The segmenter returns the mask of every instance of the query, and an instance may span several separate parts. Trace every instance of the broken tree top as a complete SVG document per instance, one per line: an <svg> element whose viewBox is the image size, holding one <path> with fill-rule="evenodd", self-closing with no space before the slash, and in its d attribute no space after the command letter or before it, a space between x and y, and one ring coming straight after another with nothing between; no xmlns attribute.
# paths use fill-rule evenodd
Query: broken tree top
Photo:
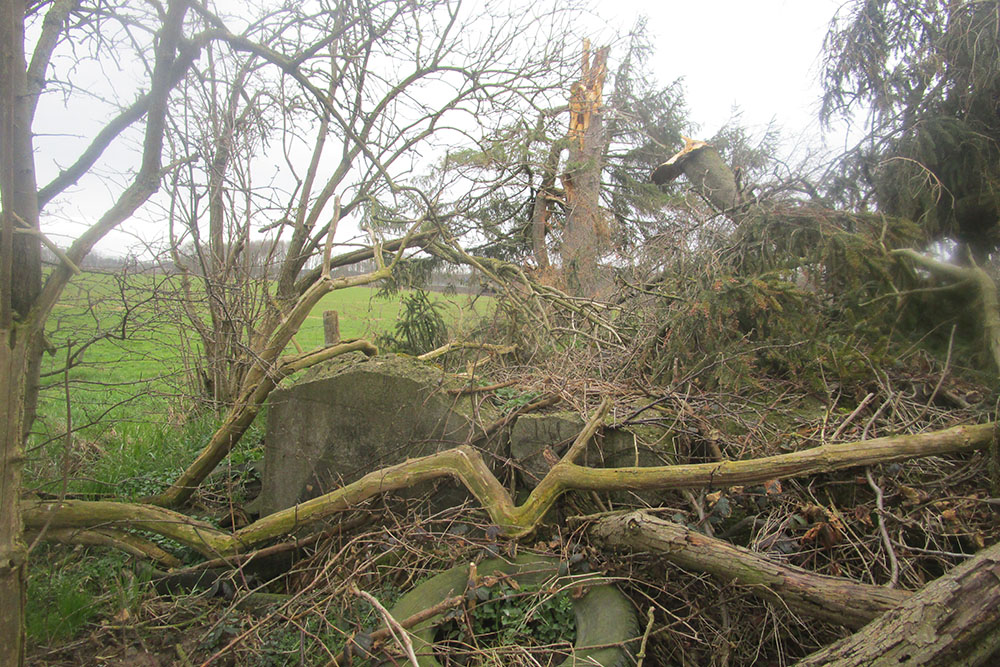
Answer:
<svg viewBox="0 0 1000 667"><path fill-rule="evenodd" d="M725 211L735 206L738 202L738 189L733 171L724 161L716 149L706 142L684 137L685 147L654 170L651 176L652 181L659 186L670 183L683 173L695 189L720 211Z"/></svg>
<svg viewBox="0 0 1000 667"><path fill-rule="evenodd" d="M653 182L658 185L663 185L672 182L684 171L683 167L694 152L708 146L708 143L681 136L685 142L685 146L668 160L657 167L653 172L651 177Z"/></svg>

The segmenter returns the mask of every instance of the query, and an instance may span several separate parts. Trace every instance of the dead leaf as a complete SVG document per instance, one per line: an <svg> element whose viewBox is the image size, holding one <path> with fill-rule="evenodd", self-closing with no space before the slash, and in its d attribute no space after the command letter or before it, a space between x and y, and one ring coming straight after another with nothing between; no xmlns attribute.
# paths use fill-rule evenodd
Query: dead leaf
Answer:
<svg viewBox="0 0 1000 667"><path fill-rule="evenodd" d="M898 488L904 497L904 504L920 504L926 501L929 497L928 493L901 484Z"/></svg>

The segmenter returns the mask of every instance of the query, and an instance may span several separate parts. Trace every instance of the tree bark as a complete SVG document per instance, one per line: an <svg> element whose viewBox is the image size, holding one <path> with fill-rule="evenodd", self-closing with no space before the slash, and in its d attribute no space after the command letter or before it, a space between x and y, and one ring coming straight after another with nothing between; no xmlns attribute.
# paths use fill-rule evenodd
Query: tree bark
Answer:
<svg viewBox="0 0 1000 667"><path fill-rule="evenodd" d="M567 213L563 235L562 264L567 290L573 295L594 298L599 290L599 262L602 252L603 238L607 235L600 205L600 185L606 142L603 119L602 97L603 85L606 73L607 47L599 49L590 63L589 40L584 41L582 76L580 80L572 86L570 102L570 128L567 138L569 153L566 170L562 178L566 195Z"/></svg>
<svg viewBox="0 0 1000 667"><path fill-rule="evenodd" d="M37 398L41 332L30 322L29 314L41 288L40 242L37 235L16 232L20 227L38 231L38 213L30 121L32 103L28 94L24 45L24 2L20 0L0 0L0 204L2 208L2 226L0 230L0 638L0 665L21 665L24 661L24 614L27 554L19 505L24 459L24 441L29 425L25 415L33 413Z"/></svg>
<svg viewBox="0 0 1000 667"><path fill-rule="evenodd" d="M882 615L855 634L835 643L797 663L798 667L807 667L823 665L840 667L859 666L970 666L996 663L993 657L1000 649L1000 543L983 551L945 575L930 583L905 602Z"/></svg>
<svg viewBox="0 0 1000 667"><path fill-rule="evenodd" d="M609 545L621 546L638 551L653 551L681 568L709 573L722 580L748 586L751 592L800 613L856 629L860 628L881 614L908 599L912 593L857 582L843 578L817 574L802 568L780 564L752 551L666 521L644 510L601 516L591 526L590 533Z"/></svg>
<svg viewBox="0 0 1000 667"><path fill-rule="evenodd" d="M23 538L22 518L19 509L20 493L24 455L24 398L28 379L27 340L23 330L16 327L0 327L0 436L3 446L0 462L0 636L5 638L0 644L0 665L23 665L24 651L23 617L26 588L26 572L27 550Z"/></svg>
<svg viewBox="0 0 1000 667"><path fill-rule="evenodd" d="M130 185L102 218L80 235L65 254L68 259L54 268L42 288L37 194L31 124L37 96L44 86L46 66L70 8L63 2L51 3L32 61L32 82L29 90L24 45L25 3L21 0L0 0L0 200L3 210L0 232L0 638L0 666L19 665L24 661L24 617L26 554L20 503L25 438L33 420L38 391L38 372L46 319L76 267L97 241L135 211L158 187L167 97L174 81L173 67L187 2L170 2L156 47L141 167ZM15 232L20 227L29 233Z"/></svg>

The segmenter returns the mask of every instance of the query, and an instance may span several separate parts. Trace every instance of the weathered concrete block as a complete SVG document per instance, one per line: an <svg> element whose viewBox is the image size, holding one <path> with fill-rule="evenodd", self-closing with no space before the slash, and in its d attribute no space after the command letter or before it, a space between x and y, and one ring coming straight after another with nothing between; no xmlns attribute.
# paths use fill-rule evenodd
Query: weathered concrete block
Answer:
<svg viewBox="0 0 1000 667"><path fill-rule="evenodd" d="M458 385L436 367L406 356L386 355L368 359L359 354L342 357L312 369L292 387L273 392L269 400L263 484L259 509L262 515L283 509L351 482L376 469L464 444L475 431L471 399L453 396L445 390Z"/></svg>
<svg viewBox="0 0 1000 667"><path fill-rule="evenodd" d="M557 412L553 413L521 415L510 430L510 447L511 457L518 469L521 482L529 488L535 487L586 425L576 412ZM623 429L606 429L595 437L577 463L594 467L619 467L671 465L675 454L673 438L667 430L650 427L631 427ZM657 497L644 493L643 498L649 501Z"/></svg>

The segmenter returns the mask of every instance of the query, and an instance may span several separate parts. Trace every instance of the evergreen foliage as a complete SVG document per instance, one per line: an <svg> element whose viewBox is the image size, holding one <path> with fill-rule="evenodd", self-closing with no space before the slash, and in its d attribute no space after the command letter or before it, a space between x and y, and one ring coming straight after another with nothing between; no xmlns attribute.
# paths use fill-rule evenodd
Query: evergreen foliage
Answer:
<svg viewBox="0 0 1000 667"><path fill-rule="evenodd" d="M842 203L856 207L877 206L879 210L922 222L933 238L946 237L963 244L980 263L999 246L1000 207L1000 3L945 0L918 2L899 0L855 0L843 17L833 22L825 47L823 118L827 120L869 110L870 137L848 157L839 175L830 184Z"/></svg>

